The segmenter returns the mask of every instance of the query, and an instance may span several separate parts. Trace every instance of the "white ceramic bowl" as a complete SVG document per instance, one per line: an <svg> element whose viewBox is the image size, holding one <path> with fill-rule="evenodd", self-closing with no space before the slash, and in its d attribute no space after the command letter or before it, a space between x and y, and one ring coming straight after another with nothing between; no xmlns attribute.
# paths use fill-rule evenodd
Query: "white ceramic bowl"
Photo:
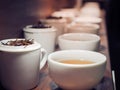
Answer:
<svg viewBox="0 0 120 90"><path fill-rule="evenodd" d="M101 80L104 76L106 65L106 57L102 54L97 52L82 50L64 50L60 51L54 52L48 56L48 62L49 74L55 83L62 88L66 90L89 90L95 87ZM80 60L80 59L93 61L95 63L89 64L83 64L85 65L77 64L79 65L71 64L65 64L58 62L61 60L72 60L70 59L75 60Z"/></svg>
<svg viewBox="0 0 120 90"><path fill-rule="evenodd" d="M97 17L101 17L101 11L99 9L93 8L88 8L90 7L86 8L82 8L80 11L79 16L83 15L86 16Z"/></svg>
<svg viewBox="0 0 120 90"><path fill-rule="evenodd" d="M70 23L72 24L68 24L66 27L66 32L69 33L87 33L98 34L98 33L100 29L100 25L96 24L88 23Z"/></svg>
<svg viewBox="0 0 120 90"><path fill-rule="evenodd" d="M67 33L69 34L64 34L59 36L58 39L58 43L61 50L66 50L75 49L86 50L97 51L99 47L100 43L100 37L99 36L95 34L81 33Z"/></svg>
<svg viewBox="0 0 120 90"><path fill-rule="evenodd" d="M100 8L100 4L97 2L86 2L83 7L96 8Z"/></svg>
<svg viewBox="0 0 120 90"><path fill-rule="evenodd" d="M48 54L54 51L55 49L56 35L57 31L56 28L53 27L53 26L49 28L32 28L33 25L27 25L27 26L23 28L24 33L24 37L27 39L33 39L39 43L41 44L41 46L47 50Z"/></svg>
<svg viewBox="0 0 120 90"><path fill-rule="evenodd" d="M102 20L102 18L90 16L81 16L76 18L75 17L74 22L83 23L92 23L101 24Z"/></svg>
<svg viewBox="0 0 120 90"><path fill-rule="evenodd" d="M79 9L75 8L61 8L60 11L65 12L71 13L75 14L76 17L79 12Z"/></svg>

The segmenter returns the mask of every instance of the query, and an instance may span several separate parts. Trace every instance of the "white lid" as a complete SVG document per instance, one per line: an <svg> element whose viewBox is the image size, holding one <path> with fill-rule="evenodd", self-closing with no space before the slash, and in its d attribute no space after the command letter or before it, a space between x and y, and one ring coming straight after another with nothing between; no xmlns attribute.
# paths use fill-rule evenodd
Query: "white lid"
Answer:
<svg viewBox="0 0 120 90"><path fill-rule="evenodd" d="M1 40L0 43L0 51L13 52L22 52L35 50L41 48L41 45L38 43L34 41L33 44L25 46L11 46L1 44L3 43L7 43L9 41L15 41L16 39L5 39L6 40ZM16 40L26 40L24 39L18 39Z"/></svg>

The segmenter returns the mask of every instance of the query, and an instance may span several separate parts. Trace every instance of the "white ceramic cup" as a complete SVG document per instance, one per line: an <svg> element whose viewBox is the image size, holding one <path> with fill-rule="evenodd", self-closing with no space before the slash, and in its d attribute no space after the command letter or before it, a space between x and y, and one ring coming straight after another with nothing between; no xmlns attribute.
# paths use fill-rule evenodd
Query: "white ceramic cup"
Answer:
<svg viewBox="0 0 120 90"><path fill-rule="evenodd" d="M97 17L101 17L101 12L99 8L94 8L88 7L85 7L81 8L81 9L78 16L86 16Z"/></svg>
<svg viewBox="0 0 120 90"><path fill-rule="evenodd" d="M83 15L85 16L80 16L75 18L74 21L74 22L81 23L91 23L101 25L102 19L103 18L91 16L87 16Z"/></svg>
<svg viewBox="0 0 120 90"><path fill-rule="evenodd" d="M65 30L65 27L67 23L66 19L64 18L57 19L53 18L54 19L51 18L49 19L42 19L41 21L46 24L48 24L55 27L57 31L56 40L56 44L58 44L57 40L58 36L64 34Z"/></svg>
<svg viewBox="0 0 120 90"><path fill-rule="evenodd" d="M74 8L61 8L60 11L62 12L66 12L67 14L67 12L75 15L76 17L78 15L79 11L80 8L76 8L78 7ZM69 15L68 14L68 16L69 16Z"/></svg>
<svg viewBox="0 0 120 90"><path fill-rule="evenodd" d="M77 23L73 22L73 23L67 25L66 28L66 32L69 33L87 33L98 34L98 33L100 29L100 25L96 24L88 23Z"/></svg>
<svg viewBox="0 0 120 90"><path fill-rule="evenodd" d="M33 39L42 45L42 47L46 49L48 53L48 54L54 51L55 50L56 36L57 31L56 28L52 27L48 28L32 28L33 25L28 25L24 28L23 29L24 33L24 37L27 39Z"/></svg>
<svg viewBox="0 0 120 90"><path fill-rule="evenodd" d="M2 85L5 89L12 90L28 90L36 87L39 83L39 70L41 70L45 65L47 58L47 53L45 49L41 48L41 45L38 43L34 41L34 43L30 45L24 46L11 46L1 44L3 43L7 43L9 41L15 41L16 39L6 39L0 41L0 73L0 81ZM16 40L25 40L23 39L18 39Z"/></svg>
<svg viewBox="0 0 120 90"><path fill-rule="evenodd" d="M67 23L71 23L74 19L76 17L76 13L72 11L66 11L62 10L64 11L61 10L60 11L56 11L51 14L53 16L58 17L62 17L66 19L67 21Z"/></svg>
<svg viewBox="0 0 120 90"><path fill-rule="evenodd" d="M82 15L86 16L97 17L101 17L101 10L98 2L87 2L87 4L86 2L80 10L80 17Z"/></svg>
<svg viewBox="0 0 120 90"><path fill-rule="evenodd" d="M106 56L100 53L92 51L82 50L61 50L63 51L58 51L51 53L48 57L48 62L49 74L50 76L57 85L62 88L66 90L88 90L94 88L101 80L104 76L105 71L106 67ZM87 64L69 64L61 63L62 60L88 60L93 62L95 63Z"/></svg>
<svg viewBox="0 0 120 90"><path fill-rule="evenodd" d="M83 33L69 33L61 35L58 37L58 44L60 49L62 50L66 50L69 49L67 50L73 49L88 50L94 51L98 51L100 43L100 36L96 35L97 34Z"/></svg>

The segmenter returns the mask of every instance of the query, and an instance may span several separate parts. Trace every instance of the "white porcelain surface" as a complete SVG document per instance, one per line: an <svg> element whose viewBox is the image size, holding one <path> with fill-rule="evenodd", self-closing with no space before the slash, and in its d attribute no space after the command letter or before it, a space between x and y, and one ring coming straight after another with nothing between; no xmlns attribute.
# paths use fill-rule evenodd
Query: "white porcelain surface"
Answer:
<svg viewBox="0 0 120 90"><path fill-rule="evenodd" d="M74 22L83 23L90 23L101 24L102 20L102 18L90 16L82 16L78 17L74 19Z"/></svg>
<svg viewBox="0 0 120 90"><path fill-rule="evenodd" d="M88 23L77 23L73 22L73 23L67 25L66 28L66 32L69 33L87 33L98 34L98 33L100 29L100 25L96 24Z"/></svg>
<svg viewBox="0 0 120 90"><path fill-rule="evenodd" d="M94 2L88 2L87 4L86 2L80 10L80 17L81 15L81 14L85 16L97 17L101 17L101 10L99 4L100 3Z"/></svg>
<svg viewBox="0 0 120 90"><path fill-rule="evenodd" d="M99 36L95 34L81 33L67 33L69 34L64 34L60 36L59 35L58 42L59 46L61 50L68 50L73 49L86 50L97 51L99 47L100 43L100 37Z"/></svg>
<svg viewBox="0 0 120 90"><path fill-rule="evenodd" d="M54 51L55 49L56 35L57 31L56 28L53 27L49 28L32 28L31 29L32 25L28 25L24 28L23 29L24 33L24 37L27 39L33 39L39 43L41 44L41 46L47 50L48 54Z"/></svg>
<svg viewBox="0 0 120 90"><path fill-rule="evenodd" d="M103 78L106 66L106 56L97 52L82 50L61 50L63 51L58 51L53 53L48 56L48 62L49 74L50 76L57 85L66 90L88 90L96 86L101 80ZM78 60L82 59L85 60L89 60L94 62L96 63L90 64L80 65L68 64L64 64L57 61L64 60L72 60L70 59L74 60Z"/></svg>
<svg viewBox="0 0 120 90"><path fill-rule="evenodd" d="M83 7L87 7L94 8L100 8L100 4L97 2L86 2Z"/></svg>
<svg viewBox="0 0 120 90"><path fill-rule="evenodd" d="M85 16L97 17L101 17L101 11L99 9L93 8L88 8L90 7L86 8L82 8L80 11L79 16L83 15L82 16L84 15Z"/></svg>
<svg viewBox="0 0 120 90"><path fill-rule="evenodd" d="M76 14L74 15L77 16L79 12L79 9L77 8L61 8L60 11L65 12Z"/></svg>
<svg viewBox="0 0 120 90"><path fill-rule="evenodd" d="M63 18L61 19L45 19L41 20L43 23L48 24L55 27L57 31L56 40L56 45L57 43L57 39L59 35L64 34L65 30L65 27L67 23L67 20Z"/></svg>
<svg viewBox="0 0 120 90"><path fill-rule="evenodd" d="M5 40L2 40L0 41L0 51L6 51L6 52L27 52L27 51L32 51L32 50L35 50L41 48L41 45L40 44L34 41L34 43L32 45L27 45L27 46L8 46L8 45L3 45L2 43L4 43L4 44L7 43L8 41L15 41L16 39L5 39ZM21 39L19 39L19 40L25 40L21 38ZM18 40L18 39L17 39Z"/></svg>
<svg viewBox="0 0 120 90"><path fill-rule="evenodd" d="M43 48L42 49L40 44L36 42L34 42L34 44L26 46L8 46L1 44L1 42L4 43L5 43L11 40L13 41L17 39L5 39L0 41L0 70L0 77L1 83L6 89L11 90L27 90L33 88L37 86L39 82L39 71L45 64L47 59L47 55L46 51Z"/></svg>
<svg viewBox="0 0 120 90"><path fill-rule="evenodd" d="M62 17L66 19L67 21L67 23L71 23L74 19L76 17L76 13L75 13L72 11L73 12L69 11L65 12L67 11L56 11L52 13L52 16L58 17Z"/></svg>

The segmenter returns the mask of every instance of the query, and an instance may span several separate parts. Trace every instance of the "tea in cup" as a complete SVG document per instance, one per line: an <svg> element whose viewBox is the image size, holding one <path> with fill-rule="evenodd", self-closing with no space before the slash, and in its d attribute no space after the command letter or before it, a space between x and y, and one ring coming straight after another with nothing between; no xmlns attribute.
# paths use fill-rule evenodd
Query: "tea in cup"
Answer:
<svg viewBox="0 0 120 90"><path fill-rule="evenodd" d="M27 90L35 88L39 83L39 70L40 70L45 66L47 58L47 53L45 49L40 47L42 46L38 43L32 40L20 39L4 39L6 40L1 40L0 43L0 76L1 83L4 88L10 90Z"/></svg>
<svg viewBox="0 0 120 90"><path fill-rule="evenodd" d="M48 57L48 64L49 74L52 80L60 87L66 90L88 90L93 88L98 84L99 84L101 80L104 76L104 75L106 68L106 56L98 52L83 50L60 50L62 51L58 51L51 53Z"/></svg>

